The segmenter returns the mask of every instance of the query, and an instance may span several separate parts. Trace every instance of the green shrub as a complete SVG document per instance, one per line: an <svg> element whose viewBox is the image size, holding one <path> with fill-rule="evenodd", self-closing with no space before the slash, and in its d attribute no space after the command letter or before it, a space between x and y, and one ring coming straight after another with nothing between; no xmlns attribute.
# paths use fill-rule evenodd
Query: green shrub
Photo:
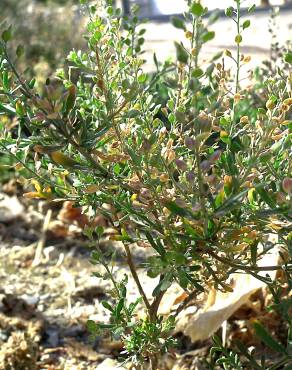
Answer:
<svg viewBox="0 0 292 370"><path fill-rule="evenodd" d="M111 0L105 0L106 18L100 17L98 7L88 5L90 20L87 30L88 51L71 51L68 58L75 68L58 71L58 79L62 80L63 86L56 81L47 81L44 94L40 97L34 90L34 81L19 75L12 62L13 49L8 49L11 36L10 28L2 33L0 68L1 72L1 115L16 115L18 124L14 129L2 128L0 143L2 152L12 155L32 176L36 190L25 194L29 197L49 199L68 198L94 212L104 214L116 232L114 239L123 242L125 257L141 298L130 303L127 293L127 279L117 280L110 263L116 254L102 251L99 244L103 233L102 227L83 230L93 244L92 263L104 265L105 274L99 277L111 280L114 305L102 302L111 315L110 323L88 322L88 328L93 336L104 330L121 339L125 345L124 359L156 369L161 355L175 345L170 333L175 324L175 315L163 318L157 314L161 299L172 284L177 283L193 298L213 285L217 290L233 291L228 279L236 270L266 281L274 297L275 307L286 321L287 343L278 343L259 322L255 324L255 330L265 345L280 353L281 359L270 370L291 363L291 277L291 145L291 51L285 50L274 75L265 79L262 74L257 74L257 91L252 87L243 88L241 71L251 58L240 54L240 45L250 21L242 21L240 14L240 0L235 1L235 8L228 8L225 14L235 22L235 54L228 50L216 56L208 63L202 62L201 53L205 43L214 37L211 27L215 19L203 22L206 9L198 2L188 2L190 7L184 19L172 18L173 25L186 33L186 44L176 43L177 62L162 65L155 59L157 71L153 76L143 72L142 48L144 31L135 12L131 18L121 19L120 11L113 8ZM211 352L210 367L266 369L265 361L259 362L241 347L239 353L245 357L243 366L236 350L228 350L215 338L215 346ZM130 250L133 244L150 249L152 254L145 263L149 277L159 279L151 298L146 295ZM279 265L259 267L257 262L279 244L282 250ZM282 269L290 293L283 299L280 281L270 279L268 272ZM225 68L221 58L234 61L235 73ZM146 318L137 317L137 309L143 303ZM274 242L268 240L272 233Z"/></svg>

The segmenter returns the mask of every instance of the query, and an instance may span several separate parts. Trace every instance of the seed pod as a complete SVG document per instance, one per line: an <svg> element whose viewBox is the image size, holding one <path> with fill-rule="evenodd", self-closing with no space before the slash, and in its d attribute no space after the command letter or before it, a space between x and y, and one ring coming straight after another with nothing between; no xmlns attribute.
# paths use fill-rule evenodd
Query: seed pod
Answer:
<svg viewBox="0 0 292 370"><path fill-rule="evenodd" d="M289 106L285 104L282 104L281 107L281 111L286 112L289 110Z"/></svg>
<svg viewBox="0 0 292 370"><path fill-rule="evenodd" d="M269 99L266 103L266 108L269 110L271 110L275 108L276 104L274 99Z"/></svg>
<svg viewBox="0 0 292 370"><path fill-rule="evenodd" d="M241 97L242 96L238 93L237 92L234 96L234 102L237 103L240 101Z"/></svg>
<svg viewBox="0 0 292 370"><path fill-rule="evenodd" d="M184 163L186 162L180 159L176 159L175 161L176 165L178 168L178 169L182 171L186 171L188 167L186 163Z"/></svg>
<svg viewBox="0 0 292 370"><path fill-rule="evenodd" d="M191 52L192 56L196 56L197 52L197 48L193 48L192 50L191 48Z"/></svg>
<svg viewBox="0 0 292 370"><path fill-rule="evenodd" d="M226 56L231 57L232 57L232 54L230 50L226 49L224 53Z"/></svg>
<svg viewBox="0 0 292 370"><path fill-rule="evenodd" d="M188 149L193 150L194 150L196 146L196 142L193 138L189 137L186 137L185 140L185 144Z"/></svg>
<svg viewBox="0 0 292 370"><path fill-rule="evenodd" d="M76 161L69 157L58 151L54 151L56 152L51 152L50 155L53 161L59 165L61 165L68 168L75 168L76 166L80 166L80 164Z"/></svg>
<svg viewBox="0 0 292 370"><path fill-rule="evenodd" d="M249 120L248 116L242 116L240 119L240 123L245 125L246 124L250 123L249 122Z"/></svg>
<svg viewBox="0 0 292 370"><path fill-rule="evenodd" d="M178 206L182 208L186 208L187 206L186 202L182 199L181 198L177 198L175 201L175 202Z"/></svg>
<svg viewBox="0 0 292 370"><path fill-rule="evenodd" d="M214 163L215 161L216 163L217 159L218 161L221 155L221 151L219 150L217 150L211 155L209 160Z"/></svg>
<svg viewBox="0 0 292 370"><path fill-rule="evenodd" d="M161 174L159 177L160 181L164 183L169 181L169 178L167 174Z"/></svg>
<svg viewBox="0 0 292 370"><path fill-rule="evenodd" d="M185 33L185 37L189 39L191 39L193 34L191 33L193 32L187 31Z"/></svg>
<svg viewBox="0 0 292 370"><path fill-rule="evenodd" d="M288 98L284 100L283 104L288 105L286 106L291 106L292 104L292 98Z"/></svg>
<svg viewBox="0 0 292 370"><path fill-rule="evenodd" d="M278 192L276 195L276 199L279 204L285 204L286 202L286 195L282 192Z"/></svg>
<svg viewBox="0 0 292 370"><path fill-rule="evenodd" d="M243 60L244 63L249 63L251 60L251 56L245 56Z"/></svg>
<svg viewBox="0 0 292 370"><path fill-rule="evenodd" d="M287 177L283 179L282 185L283 189L287 194L291 194L292 192L292 178Z"/></svg>
<svg viewBox="0 0 292 370"><path fill-rule="evenodd" d="M187 173L186 176L187 181L191 183L195 181L196 177L195 173L191 171Z"/></svg>
<svg viewBox="0 0 292 370"><path fill-rule="evenodd" d="M240 44L242 41L242 37L239 33L235 38L235 42L238 44Z"/></svg>
<svg viewBox="0 0 292 370"><path fill-rule="evenodd" d="M211 166L211 165L210 161L206 160L205 160L201 162L200 167L201 168L203 172L208 172L210 170Z"/></svg>

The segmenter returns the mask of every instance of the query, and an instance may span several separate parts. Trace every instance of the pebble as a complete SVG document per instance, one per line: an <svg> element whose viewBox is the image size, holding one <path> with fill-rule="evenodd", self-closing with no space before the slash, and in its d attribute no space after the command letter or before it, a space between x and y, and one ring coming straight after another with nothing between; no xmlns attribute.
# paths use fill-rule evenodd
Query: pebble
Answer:
<svg viewBox="0 0 292 370"><path fill-rule="evenodd" d="M24 211L24 206L21 204L16 196L9 197L9 196L0 193L0 222L7 223L8 223L14 220L21 215Z"/></svg>
<svg viewBox="0 0 292 370"><path fill-rule="evenodd" d="M64 330L64 334L63 332L64 337L75 337L75 338L79 336L84 334L85 331L86 333L86 328L84 326L80 325L75 325L73 326L68 328Z"/></svg>
<svg viewBox="0 0 292 370"><path fill-rule="evenodd" d="M40 296L32 296L25 294L20 297L20 298L24 300L28 305L32 306L36 306L38 303L40 298L38 297Z"/></svg>
<svg viewBox="0 0 292 370"><path fill-rule="evenodd" d="M108 358L107 359L102 362L102 363L97 366L95 370L116 370L121 368L119 363L115 360Z"/></svg>
<svg viewBox="0 0 292 370"><path fill-rule="evenodd" d="M49 328L46 330L46 334L48 337L46 341L47 342L49 346L53 347L53 348L58 346L59 344L59 330L56 328Z"/></svg>

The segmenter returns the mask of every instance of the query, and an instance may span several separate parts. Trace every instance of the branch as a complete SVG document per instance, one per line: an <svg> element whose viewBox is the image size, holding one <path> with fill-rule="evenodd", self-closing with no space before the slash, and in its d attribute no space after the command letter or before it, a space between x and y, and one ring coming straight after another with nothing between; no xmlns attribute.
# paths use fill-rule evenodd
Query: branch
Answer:
<svg viewBox="0 0 292 370"><path fill-rule="evenodd" d="M151 306L147 297L140 282L132 256L128 245L124 244L123 243L127 258L127 262L129 266L131 273L138 288L139 292L143 299L145 305L148 311L149 315L151 315Z"/></svg>
<svg viewBox="0 0 292 370"><path fill-rule="evenodd" d="M156 296L151 305L150 318L153 322L157 317L158 309L160 304L163 297L166 292L167 291L160 291L160 293Z"/></svg>
<svg viewBox="0 0 292 370"><path fill-rule="evenodd" d="M251 271L259 272L262 271L268 271L283 270L283 266L279 265L269 266L248 266L236 263L224 257L220 257L219 255L215 253L210 250L208 250L207 253L214 258L219 261L225 264L235 268L243 270L248 272Z"/></svg>

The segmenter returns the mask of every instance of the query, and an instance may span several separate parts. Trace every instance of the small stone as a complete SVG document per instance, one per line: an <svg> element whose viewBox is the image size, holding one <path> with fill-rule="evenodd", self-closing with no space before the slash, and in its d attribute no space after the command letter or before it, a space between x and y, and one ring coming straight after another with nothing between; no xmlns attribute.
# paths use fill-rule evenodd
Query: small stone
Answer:
<svg viewBox="0 0 292 370"><path fill-rule="evenodd" d="M97 366L95 370L115 370L120 369L120 364L115 360L109 358L105 360L102 363Z"/></svg>
<svg viewBox="0 0 292 370"><path fill-rule="evenodd" d="M21 204L16 196L11 197L7 196L4 194L0 194L0 222L8 223L11 222L17 218L24 212L24 208L22 204Z"/></svg>
<svg viewBox="0 0 292 370"><path fill-rule="evenodd" d="M30 296L26 294L25 294L20 297L20 298L24 300L29 306L35 306L37 305L39 301L39 297L37 296Z"/></svg>
<svg viewBox="0 0 292 370"><path fill-rule="evenodd" d="M80 325L75 325L73 326L68 328L64 330L63 336L64 335L66 337L72 337L76 338L76 337L84 335L85 331L86 333L86 328L84 326Z"/></svg>
<svg viewBox="0 0 292 370"><path fill-rule="evenodd" d="M48 336L47 341L47 342L49 346L54 348L58 346L59 344L59 330L55 328L48 328L46 331L46 335Z"/></svg>

